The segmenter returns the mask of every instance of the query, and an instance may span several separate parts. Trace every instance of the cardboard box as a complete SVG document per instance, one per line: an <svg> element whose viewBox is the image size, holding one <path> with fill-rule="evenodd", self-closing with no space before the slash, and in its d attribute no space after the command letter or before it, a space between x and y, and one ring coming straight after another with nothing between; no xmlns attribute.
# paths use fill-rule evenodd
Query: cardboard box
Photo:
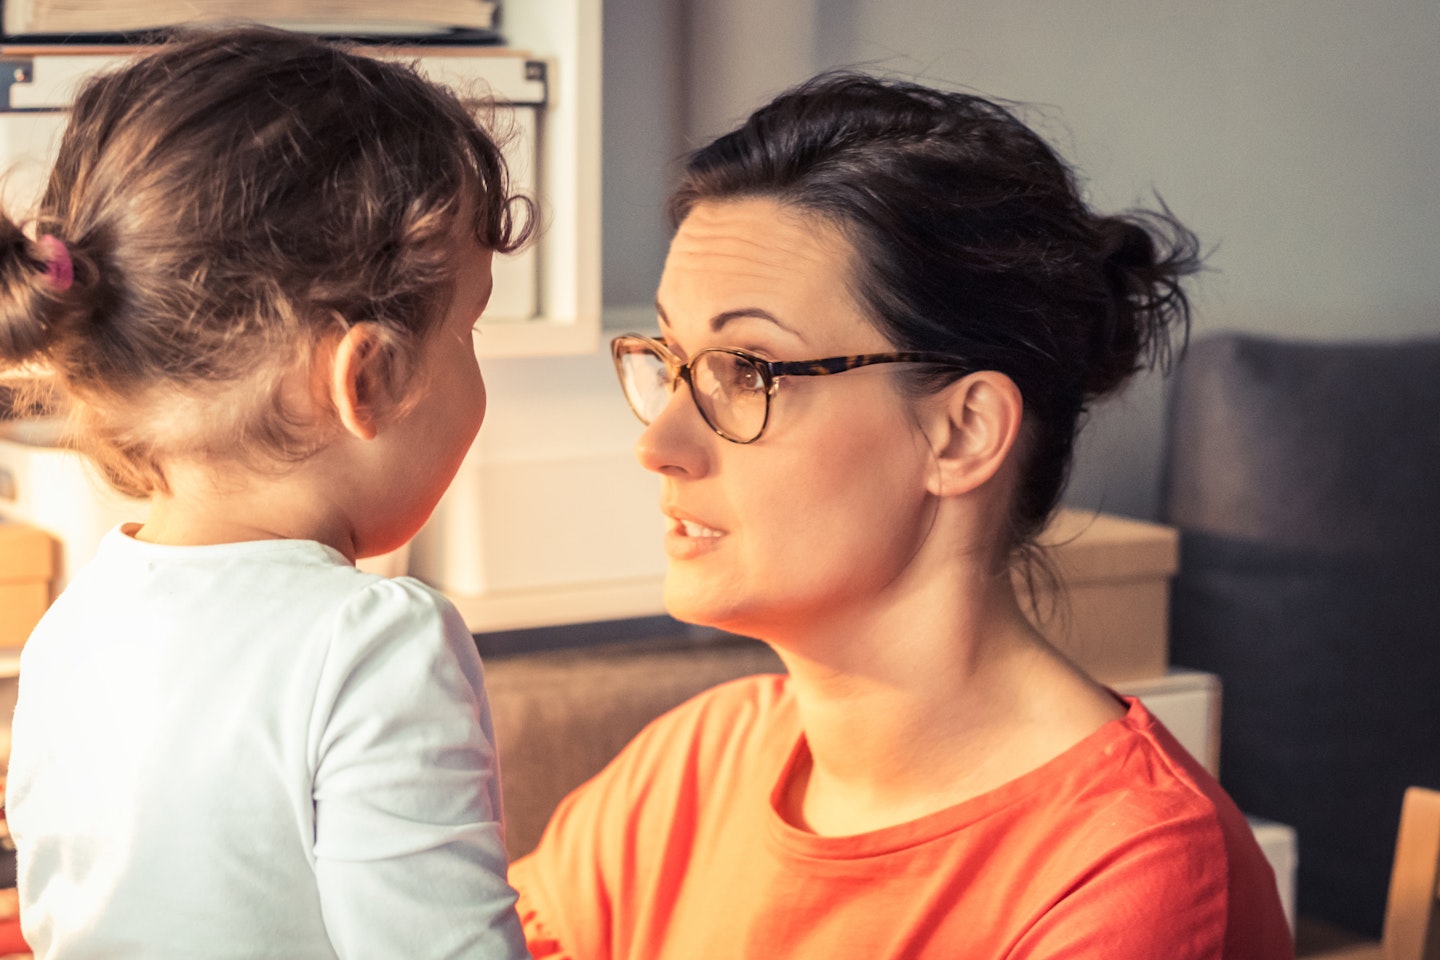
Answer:
<svg viewBox="0 0 1440 960"><path fill-rule="evenodd" d="M1220 757L1221 681L1217 675L1197 670L1177 669L1158 677L1113 683L1112 687L1117 693L1137 697L1150 712L1211 775L1218 778Z"/></svg>
<svg viewBox="0 0 1440 960"><path fill-rule="evenodd" d="M17 650L0 650L0 778L7 772L10 752L12 720L18 697L19 655ZM3 801L3 784L0 784L0 801Z"/></svg>
<svg viewBox="0 0 1440 960"><path fill-rule="evenodd" d="M1165 675L1168 664L1168 617L1170 580L1179 568L1179 532L1167 526L1086 511L1062 509L1038 540L1059 581L1058 594L1039 577L1032 620L1051 642L1098 680L1108 684ZM1021 573L1016 571L1016 585L1023 603L1028 597Z"/></svg>
<svg viewBox="0 0 1440 960"><path fill-rule="evenodd" d="M59 424L42 419L0 422L0 515L45 531L57 542L52 590L56 595L67 585L72 574L92 558L104 534L121 522L143 521L148 510L148 501L126 497L110 489L79 454L53 445L58 438Z"/></svg>
<svg viewBox="0 0 1440 960"><path fill-rule="evenodd" d="M57 546L54 540L42 531L24 524L0 519L0 648L21 646L49 605L56 563Z"/></svg>

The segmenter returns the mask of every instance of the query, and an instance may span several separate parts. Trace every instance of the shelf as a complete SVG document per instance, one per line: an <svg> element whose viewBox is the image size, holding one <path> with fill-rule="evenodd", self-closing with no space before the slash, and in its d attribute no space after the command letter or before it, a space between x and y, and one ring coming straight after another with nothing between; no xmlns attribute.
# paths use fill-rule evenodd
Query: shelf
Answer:
<svg viewBox="0 0 1440 960"><path fill-rule="evenodd" d="M537 198L541 225L536 242L517 254L495 260L496 293L476 346L481 357L517 357L590 353L599 345L601 321L600 253L601 153L601 0L529 0L505 7L505 46L375 46L375 55L413 59L424 73L465 95L490 93L505 104L496 116L499 135L514 134L505 145L516 187ZM6 209L17 213L31 206L43 187L68 105L79 82L93 71L114 67L144 48L75 45L0 45L0 156L11 173L3 188Z"/></svg>

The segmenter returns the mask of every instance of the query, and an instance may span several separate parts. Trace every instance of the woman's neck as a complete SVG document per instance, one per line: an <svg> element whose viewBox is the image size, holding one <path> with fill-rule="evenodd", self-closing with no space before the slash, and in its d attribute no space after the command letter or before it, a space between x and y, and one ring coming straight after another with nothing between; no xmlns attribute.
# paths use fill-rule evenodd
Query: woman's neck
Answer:
<svg viewBox="0 0 1440 960"><path fill-rule="evenodd" d="M789 670L809 754L786 787L786 818L820 834L852 834L906 822L985 793L1049 761L1122 712L1114 698L1075 669L1037 635L1022 612L1007 576L951 580L895 609L878 612L868 621L827 624L827 635L776 645Z"/></svg>

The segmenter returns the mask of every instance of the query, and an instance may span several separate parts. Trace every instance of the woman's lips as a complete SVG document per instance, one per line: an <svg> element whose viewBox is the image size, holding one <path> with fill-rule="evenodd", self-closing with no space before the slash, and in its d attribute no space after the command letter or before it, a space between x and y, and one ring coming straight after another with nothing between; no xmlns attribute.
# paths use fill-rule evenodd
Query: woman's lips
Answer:
<svg viewBox="0 0 1440 960"><path fill-rule="evenodd" d="M673 559L693 559L716 549L726 535L725 531L712 527L701 521L667 512L672 522L665 535L664 542L665 553Z"/></svg>
<svg viewBox="0 0 1440 960"><path fill-rule="evenodd" d="M720 531L706 526L695 521L687 520L680 520L679 522L684 534L688 537L719 537L725 535Z"/></svg>

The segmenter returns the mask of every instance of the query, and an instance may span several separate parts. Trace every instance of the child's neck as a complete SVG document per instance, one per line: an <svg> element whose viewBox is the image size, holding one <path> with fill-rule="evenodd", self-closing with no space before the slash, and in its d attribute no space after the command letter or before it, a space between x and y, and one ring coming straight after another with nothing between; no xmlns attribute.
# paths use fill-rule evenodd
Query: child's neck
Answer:
<svg viewBox="0 0 1440 960"><path fill-rule="evenodd" d="M222 475L206 467L167 464L166 474L170 494L152 493L148 518L133 535L142 541L174 545L205 545L275 539L316 540L337 550L353 561L356 552L349 526L328 496L313 488L303 468L275 476L228 470Z"/></svg>

